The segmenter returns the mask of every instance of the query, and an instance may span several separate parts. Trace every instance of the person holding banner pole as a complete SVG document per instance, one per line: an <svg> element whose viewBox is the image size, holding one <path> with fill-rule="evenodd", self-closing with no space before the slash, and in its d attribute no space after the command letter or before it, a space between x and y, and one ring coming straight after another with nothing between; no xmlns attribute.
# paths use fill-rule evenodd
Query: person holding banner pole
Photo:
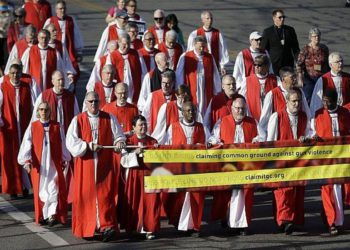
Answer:
<svg viewBox="0 0 350 250"><path fill-rule="evenodd" d="M175 225L178 230L194 235L198 235L200 228L204 205L205 192L180 192L176 193L170 193L167 198L164 206L168 216L169 216L169 223ZM183 119L170 125L167 131L166 140L166 144L171 145L196 144L205 144L210 135L209 131L202 123L196 122L196 106L191 102L188 101L183 103L182 110Z"/></svg>
<svg viewBox="0 0 350 250"><path fill-rule="evenodd" d="M324 90L322 99L323 107L315 112L315 117L312 121L312 128L316 137L326 138L350 135L350 114L347 109L337 104L338 100L338 95L337 90L331 88ZM337 235L339 232L339 228L343 225L344 221L343 194L348 192L349 184L331 184L327 185L323 185L321 189L321 195L323 206L322 216L325 218L329 227L329 232L331 236Z"/></svg>
<svg viewBox="0 0 350 250"><path fill-rule="evenodd" d="M221 219L222 226L236 229L236 232L242 235L247 235L247 230L252 218L252 213L254 190L251 188L246 188L242 189L234 189L231 191L217 191L214 195L211 216L213 220ZM208 141L208 148L213 145L220 144L245 143L250 143L256 141L258 137L258 126L256 120L246 115L247 107L245 99L242 95L238 94L234 96L231 109L232 114L230 114L218 120L213 129L212 134Z"/></svg>
<svg viewBox="0 0 350 250"><path fill-rule="evenodd" d="M270 118L268 124L267 137L267 141L299 140L302 141L310 135L310 123L305 112L301 110L302 96L300 88L293 88L288 91L286 98L287 99L286 108L280 111L273 113ZM277 188L273 191L275 199L274 202L274 211L276 222L281 229L283 229L286 235L292 234L294 229L294 224L302 225L304 222L304 194L305 186L299 186L297 187L287 187Z"/></svg>

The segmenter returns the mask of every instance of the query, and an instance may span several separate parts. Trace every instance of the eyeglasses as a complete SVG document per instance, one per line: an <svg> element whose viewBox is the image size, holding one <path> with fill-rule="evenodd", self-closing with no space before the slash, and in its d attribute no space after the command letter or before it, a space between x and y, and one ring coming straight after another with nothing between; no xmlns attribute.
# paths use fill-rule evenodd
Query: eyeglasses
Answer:
<svg viewBox="0 0 350 250"><path fill-rule="evenodd" d="M257 67L262 67L263 65L264 64L260 64L254 63L254 66Z"/></svg>
<svg viewBox="0 0 350 250"><path fill-rule="evenodd" d="M131 7L135 8L137 6L135 5L129 5L126 7Z"/></svg>
<svg viewBox="0 0 350 250"><path fill-rule="evenodd" d="M253 39L256 41L262 41L262 38L257 38L259 39Z"/></svg>
<svg viewBox="0 0 350 250"><path fill-rule="evenodd" d="M282 15L284 16L278 16L277 18L281 20L282 19L286 19L286 16Z"/></svg>
<svg viewBox="0 0 350 250"><path fill-rule="evenodd" d="M157 21L161 21L165 18L163 17L154 17L154 20Z"/></svg>
<svg viewBox="0 0 350 250"><path fill-rule="evenodd" d="M338 64L343 63L343 60L338 60L333 62L334 64Z"/></svg>
<svg viewBox="0 0 350 250"><path fill-rule="evenodd" d="M99 100L87 100L87 102L92 103L99 103Z"/></svg>
<svg viewBox="0 0 350 250"><path fill-rule="evenodd" d="M147 41L154 41L156 39L152 38L148 38L143 40Z"/></svg>
<svg viewBox="0 0 350 250"><path fill-rule="evenodd" d="M49 109L47 108L38 108L39 111L47 111Z"/></svg>

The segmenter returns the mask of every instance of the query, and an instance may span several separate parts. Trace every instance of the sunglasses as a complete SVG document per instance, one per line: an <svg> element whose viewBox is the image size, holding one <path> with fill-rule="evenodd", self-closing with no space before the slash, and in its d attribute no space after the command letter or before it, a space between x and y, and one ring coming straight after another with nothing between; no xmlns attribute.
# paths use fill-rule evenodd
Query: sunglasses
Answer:
<svg viewBox="0 0 350 250"><path fill-rule="evenodd" d="M281 20L281 19L285 19L287 17L283 15L284 16L278 16L277 18Z"/></svg>
<svg viewBox="0 0 350 250"><path fill-rule="evenodd" d="M47 108L40 108L37 110L42 111L47 111L49 109Z"/></svg>
<svg viewBox="0 0 350 250"><path fill-rule="evenodd" d="M87 100L87 102L92 103L99 103L99 100Z"/></svg>
<svg viewBox="0 0 350 250"><path fill-rule="evenodd" d="M260 39L253 39L256 41L262 41L262 38L258 38Z"/></svg>
<svg viewBox="0 0 350 250"><path fill-rule="evenodd" d="M163 17L158 17L160 18L154 17L154 20L157 21L161 21L165 18Z"/></svg>
<svg viewBox="0 0 350 250"><path fill-rule="evenodd" d="M264 64L259 64L255 63L254 66L258 67L262 67L263 65Z"/></svg>

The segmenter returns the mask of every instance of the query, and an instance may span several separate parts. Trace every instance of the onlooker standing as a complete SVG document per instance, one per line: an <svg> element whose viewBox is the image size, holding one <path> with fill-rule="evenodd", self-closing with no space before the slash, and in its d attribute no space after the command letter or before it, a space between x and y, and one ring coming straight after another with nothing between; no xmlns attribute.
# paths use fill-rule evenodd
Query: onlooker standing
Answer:
<svg viewBox="0 0 350 250"><path fill-rule="evenodd" d="M284 24L286 17L284 14L283 10L277 9L272 12L272 17L274 24L264 30L263 34L262 47L268 51L270 56L273 68L274 73L278 76L279 71L282 67L287 66L294 67L294 62L296 59L300 50L298 41L296 33L293 27Z"/></svg>

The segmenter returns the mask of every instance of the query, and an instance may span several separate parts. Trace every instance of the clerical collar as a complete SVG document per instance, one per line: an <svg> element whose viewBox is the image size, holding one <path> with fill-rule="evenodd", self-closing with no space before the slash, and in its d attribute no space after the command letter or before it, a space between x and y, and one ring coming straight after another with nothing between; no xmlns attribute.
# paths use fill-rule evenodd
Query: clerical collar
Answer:
<svg viewBox="0 0 350 250"><path fill-rule="evenodd" d="M88 111L87 112L88 116L91 117L98 117L99 116L99 112L98 110L97 114L93 114Z"/></svg>
<svg viewBox="0 0 350 250"><path fill-rule="evenodd" d="M14 87L19 87L20 86L20 82L19 82L16 84L14 83L10 80L11 85Z"/></svg>
<svg viewBox="0 0 350 250"><path fill-rule="evenodd" d="M331 113L335 113L337 111L338 107L338 104L335 109L331 110L328 109L328 112Z"/></svg>
<svg viewBox="0 0 350 250"><path fill-rule="evenodd" d="M253 49L250 45L249 50L250 48L250 52L255 53L259 53L262 51L259 49Z"/></svg>
<svg viewBox="0 0 350 250"><path fill-rule="evenodd" d="M61 93L59 93L54 89L56 88L52 88L54 93L59 96L63 94L63 90Z"/></svg>
<svg viewBox="0 0 350 250"><path fill-rule="evenodd" d="M146 133L145 135L137 135L136 133L137 138L140 139L144 139L146 137Z"/></svg>
<svg viewBox="0 0 350 250"><path fill-rule="evenodd" d="M289 91L285 88L284 87L282 83L281 83L280 87L283 93L284 92L288 92Z"/></svg>
<svg viewBox="0 0 350 250"><path fill-rule="evenodd" d="M145 46L144 45L145 50L150 53L154 52L154 48L152 49L150 49Z"/></svg>
<svg viewBox="0 0 350 250"><path fill-rule="evenodd" d="M50 120L46 121L43 121L41 118L40 121L43 126L44 127L48 127L50 124Z"/></svg>
<svg viewBox="0 0 350 250"><path fill-rule="evenodd" d="M61 17L61 18L57 16L58 20L61 21L65 21L66 17L65 16Z"/></svg>
<svg viewBox="0 0 350 250"><path fill-rule="evenodd" d="M193 121L189 123L187 122L183 119L182 120L182 124L186 126L191 127L194 125L195 121Z"/></svg>
<svg viewBox="0 0 350 250"><path fill-rule="evenodd" d="M181 109L182 104L180 102L179 104L179 99L177 99L176 102L178 110L180 110L181 112L182 108Z"/></svg>
<svg viewBox="0 0 350 250"><path fill-rule="evenodd" d="M173 48L169 47L166 42L165 44L167 49L171 50L175 48Z"/></svg>
<svg viewBox="0 0 350 250"><path fill-rule="evenodd" d="M298 112L294 114L292 113L287 109L286 110L288 114L288 115L293 116L297 116L298 114Z"/></svg>
<svg viewBox="0 0 350 250"><path fill-rule="evenodd" d="M104 81L100 81L102 82L102 86L105 88L113 88L114 87L112 82L109 84L105 84L105 82Z"/></svg>
<svg viewBox="0 0 350 250"><path fill-rule="evenodd" d="M38 43L38 48L41 50L47 50L48 48L48 46L44 47L43 47L39 44Z"/></svg>
<svg viewBox="0 0 350 250"><path fill-rule="evenodd" d="M331 76L333 77L337 77L341 76L341 72L336 73L331 70Z"/></svg>
<svg viewBox="0 0 350 250"><path fill-rule="evenodd" d="M235 124L237 125L241 125L242 123L244 118L240 120L239 121L234 118Z"/></svg>
<svg viewBox="0 0 350 250"><path fill-rule="evenodd" d="M211 32L212 30L211 26L209 29L206 29L203 25L203 30L206 32Z"/></svg>
<svg viewBox="0 0 350 250"><path fill-rule="evenodd" d="M123 105L119 103L116 101L116 106L121 107L122 107L126 106L127 102L126 101L124 105L123 103Z"/></svg>
<svg viewBox="0 0 350 250"><path fill-rule="evenodd" d="M266 79L268 75L268 73L267 73L264 75L259 74L257 73L256 75L258 79Z"/></svg>
<svg viewBox="0 0 350 250"><path fill-rule="evenodd" d="M195 55L199 58L200 58L204 55L200 55L199 52L198 54L196 50L193 50Z"/></svg>

